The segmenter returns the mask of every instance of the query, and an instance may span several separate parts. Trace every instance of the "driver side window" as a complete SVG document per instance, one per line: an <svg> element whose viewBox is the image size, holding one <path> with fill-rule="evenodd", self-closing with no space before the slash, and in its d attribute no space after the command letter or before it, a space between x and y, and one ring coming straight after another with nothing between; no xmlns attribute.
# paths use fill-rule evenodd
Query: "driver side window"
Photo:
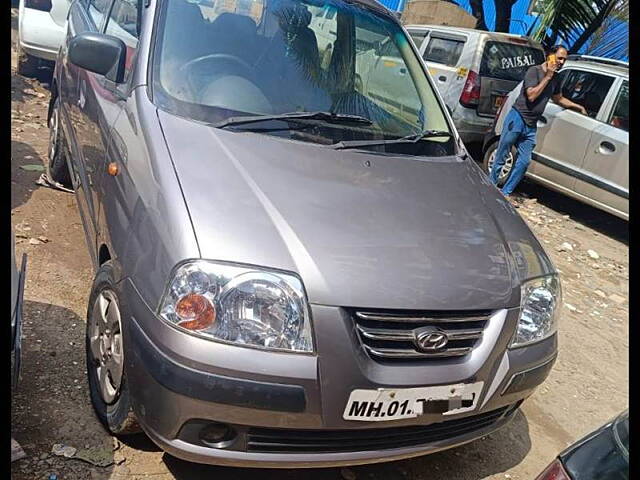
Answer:
<svg viewBox="0 0 640 480"><path fill-rule="evenodd" d="M566 98L574 102L583 106L587 111L589 117L596 118L609 91L614 81L614 77L596 73L574 69L567 72L562 84L562 95Z"/></svg>

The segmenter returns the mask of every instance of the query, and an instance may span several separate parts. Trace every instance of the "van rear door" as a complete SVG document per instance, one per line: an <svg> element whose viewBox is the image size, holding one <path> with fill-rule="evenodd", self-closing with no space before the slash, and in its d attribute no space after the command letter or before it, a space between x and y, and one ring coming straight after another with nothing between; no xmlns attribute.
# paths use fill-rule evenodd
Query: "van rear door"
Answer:
<svg viewBox="0 0 640 480"><path fill-rule="evenodd" d="M527 70L531 66L540 64L544 62L544 53L541 47L537 46L526 39L514 37L513 39L488 39L485 43L482 55L479 74L480 78L480 98L477 111L478 115L490 117L495 115L504 98L522 81Z"/></svg>

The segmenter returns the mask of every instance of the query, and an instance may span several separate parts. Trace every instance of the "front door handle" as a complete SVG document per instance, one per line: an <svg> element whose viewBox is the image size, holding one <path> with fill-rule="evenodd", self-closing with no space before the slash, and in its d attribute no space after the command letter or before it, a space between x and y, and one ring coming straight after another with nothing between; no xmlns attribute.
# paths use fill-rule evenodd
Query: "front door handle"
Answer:
<svg viewBox="0 0 640 480"><path fill-rule="evenodd" d="M600 153L606 155L614 153L616 149L614 144L611 144L613 143L606 141L602 141L604 142L601 142L597 150Z"/></svg>
<svg viewBox="0 0 640 480"><path fill-rule="evenodd" d="M442 82L446 82L447 81L447 77L445 76L440 76L439 75L438 80Z"/></svg>

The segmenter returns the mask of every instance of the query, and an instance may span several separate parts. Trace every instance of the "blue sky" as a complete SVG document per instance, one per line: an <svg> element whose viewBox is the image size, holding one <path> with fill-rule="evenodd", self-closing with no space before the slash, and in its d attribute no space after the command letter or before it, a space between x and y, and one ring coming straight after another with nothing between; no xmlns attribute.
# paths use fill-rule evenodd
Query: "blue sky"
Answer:
<svg viewBox="0 0 640 480"><path fill-rule="evenodd" d="M512 9L510 32L524 35L534 21L536 17L527 14L530 0L517 0ZM486 26L491 30L493 30L495 23L495 9L494 2L490 0L483 1ZM468 0L455 0L457 4L471 13L471 8Z"/></svg>

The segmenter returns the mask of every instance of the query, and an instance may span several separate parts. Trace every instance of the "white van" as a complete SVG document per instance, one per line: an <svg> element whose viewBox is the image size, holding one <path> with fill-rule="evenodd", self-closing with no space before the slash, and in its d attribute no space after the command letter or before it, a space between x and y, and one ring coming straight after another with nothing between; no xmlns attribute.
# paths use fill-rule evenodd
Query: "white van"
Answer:
<svg viewBox="0 0 640 480"><path fill-rule="evenodd" d="M459 133L466 143L481 142L486 132L491 128L495 114L506 96L523 78L529 66L543 63L545 59L544 51L541 44L524 36L437 25L405 25L406 29L410 35L424 60L439 91L450 110Z"/></svg>

